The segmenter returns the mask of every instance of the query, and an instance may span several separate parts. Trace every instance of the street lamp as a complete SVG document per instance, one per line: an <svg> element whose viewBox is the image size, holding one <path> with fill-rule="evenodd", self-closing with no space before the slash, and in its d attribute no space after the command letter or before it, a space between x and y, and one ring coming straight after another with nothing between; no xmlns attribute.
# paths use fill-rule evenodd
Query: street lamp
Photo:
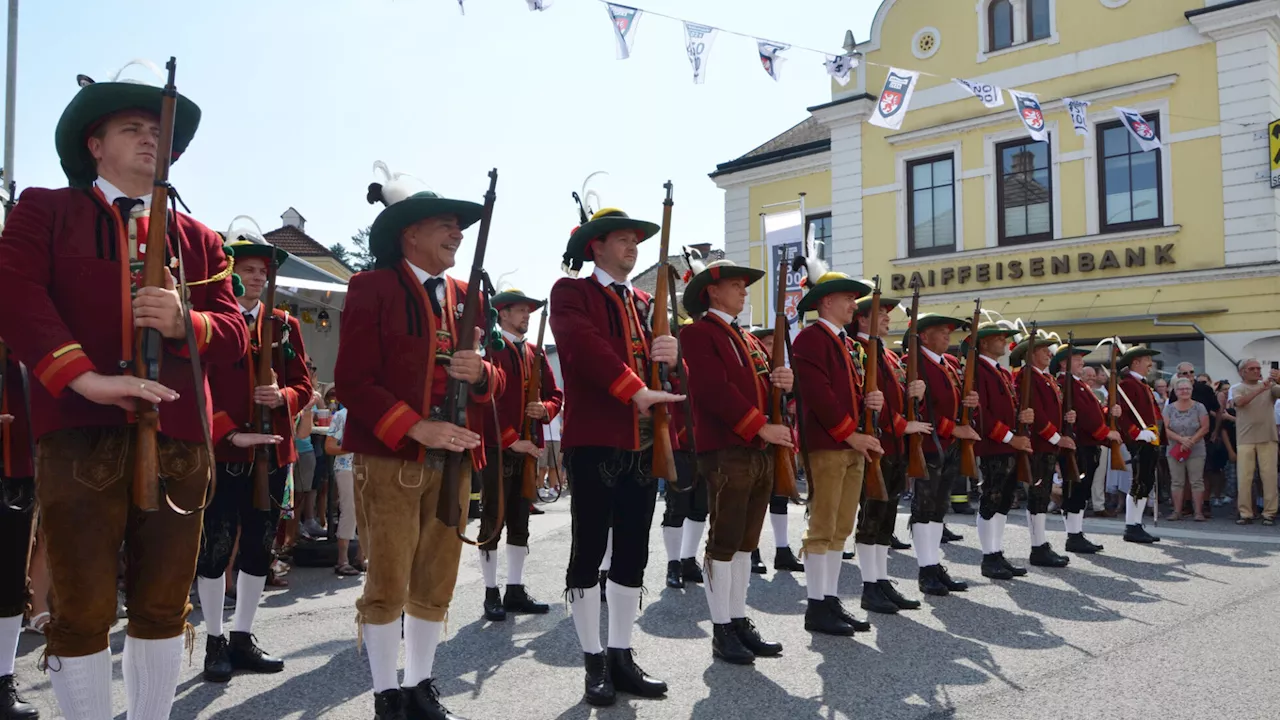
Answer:
<svg viewBox="0 0 1280 720"><path fill-rule="evenodd" d="M316 327L319 332L326 333L332 331L330 317L326 310L321 309L317 316Z"/></svg>

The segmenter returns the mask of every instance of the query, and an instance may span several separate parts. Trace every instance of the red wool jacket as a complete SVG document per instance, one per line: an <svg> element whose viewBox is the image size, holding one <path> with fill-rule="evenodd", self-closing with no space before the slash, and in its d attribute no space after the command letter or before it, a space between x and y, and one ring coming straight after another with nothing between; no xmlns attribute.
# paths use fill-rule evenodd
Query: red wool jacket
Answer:
<svg viewBox="0 0 1280 720"><path fill-rule="evenodd" d="M1002 366L994 366L980 355L976 359L978 369L975 378L980 404L975 414L977 431L983 438L975 444L975 453L979 456L1008 455L1017 451L1010 445L1002 440L1008 432L1017 432L1017 402L1012 375Z"/></svg>
<svg viewBox="0 0 1280 720"><path fill-rule="evenodd" d="M1021 376L1023 372L1032 372L1031 382L1032 386L1031 405L1035 413L1035 419L1031 426L1031 439L1033 451L1037 453L1057 453L1059 448L1050 441L1055 434L1060 434L1063 420L1063 413L1061 401L1061 389L1050 375L1031 369L1025 365L1015 374L1015 388L1020 388Z"/></svg>
<svg viewBox="0 0 1280 720"><path fill-rule="evenodd" d="M690 374L690 389L693 406L696 448L700 454L737 446L764 449L766 444L756 436L768 419L770 388L768 380L769 364L764 345L756 338L709 313L683 329L680 336L683 355Z"/></svg>
<svg viewBox="0 0 1280 720"><path fill-rule="evenodd" d="M435 316L424 289L404 260L393 267L358 273L350 279L342 320L339 350L334 372L340 400L348 410L342 448L349 452L420 461L425 458L425 448L406 436L410 428L443 402L448 380L436 353L451 350L457 340L460 302L466 293L466 284L451 277L445 285L445 318ZM487 405L505 391L506 375L500 368L485 360L486 382L481 390L472 392L467 411L467 427L477 433L483 432L483 414L493 412ZM474 468L484 467L484 443L471 452Z"/></svg>
<svg viewBox="0 0 1280 720"><path fill-rule="evenodd" d="M32 188L23 192L0 237L0 332L19 361L31 369L32 421L37 438L64 428L125 425L134 422L133 414L114 406L96 404L67 389L68 384L89 370L108 375L132 373L135 337L132 319L131 280L125 222L99 191L67 188L55 190ZM205 366L233 362L246 352L247 332L228 279L189 288L196 345ZM191 442L203 442L186 339L165 341L159 382L179 393L179 400L159 404L160 432L168 437ZM223 271L227 264L219 235L190 217L179 212L170 226L167 251L172 256L180 243L188 282L202 281ZM138 220L138 238L145 238L147 217ZM205 407L206 416L212 423L212 407Z"/></svg>
<svg viewBox="0 0 1280 720"><path fill-rule="evenodd" d="M884 395L885 405L879 416L880 442L887 456L897 456L903 454L905 432L907 424L906 417L905 369L896 354L884 348L882 343L881 357L878 364L877 382L878 388ZM863 345L867 353L873 352L870 338L859 336L859 340Z"/></svg>
<svg viewBox="0 0 1280 720"><path fill-rule="evenodd" d="M254 386L252 374L256 371L264 323L258 322L251 334L249 351L234 363L209 366L208 379L213 392L214 412L212 431L216 461L225 463L253 461L255 451L251 448L239 448L224 440L232 430L250 433L262 431L257 427L259 406L252 401ZM293 420L312 395L313 387L306 365L305 349L298 320L283 310L275 309L273 315L271 344L278 346L272 352L272 365L286 405L271 411L271 432L286 439L275 447L278 467L297 461L297 452L293 441ZM286 361L280 348L281 328L286 326L294 357ZM259 301L259 319L265 310Z"/></svg>
<svg viewBox="0 0 1280 720"><path fill-rule="evenodd" d="M1098 446L1106 443L1109 428L1106 409L1085 382L1075 379L1069 383L1072 387L1073 409L1076 413L1075 438L1078 445L1085 446ZM1058 383L1066 392L1067 377L1064 373L1058 375Z"/></svg>
<svg viewBox="0 0 1280 720"><path fill-rule="evenodd" d="M855 351L853 341L846 338L843 345L837 335L824 323L816 322L801 330L792 343L792 366L804 410L802 429L810 451L850 449L845 440L855 432L858 426L859 410L862 404L860 381L851 353Z"/></svg>
<svg viewBox="0 0 1280 720"><path fill-rule="evenodd" d="M34 464L31 452L31 427L26 408L22 367L12 359L7 359L4 368L4 388L3 397L0 401L0 414L12 415L14 419L12 423L0 425L0 477L13 478L29 478L34 476Z"/></svg>
<svg viewBox="0 0 1280 720"><path fill-rule="evenodd" d="M961 380L958 370L943 355L941 363L935 361L921 348L918 365L918 377L926 382L925 396L922 403L922 416L918 420L931 423L943 451L949 449L954 441L954 432L961 407ZM937 455L937 447L929 436L925 436L921 445L926 455Z"/></svg>
<svg viewBox="0 0 1280 720"><path fill-rule="evenodd" d="M1156 426L1162 422L1162 415L1156 408L1154 392L1147 383L1133 375L1128 369L1120 371L1122 375L1118 382L1119 396L1111 401L1123 409L1117 423L1121 436L1135 442L1139 433L1143 430ZM1134 408L1140 413L1140 418L1134 418ZM1153 430L1159 439L1159 428ZM1127 396L1129 403L1123 399Z"/></svg>
<svg viewBox="0 0 1280 720"><path fill-rule="evenodd" d="M486 444L506 449L521 438L526 419L525 402L535 362L539 362L541 375L540 399L548 414L545 420L534 422L532 426L533 443L539 447L544 447L543 426L550 423L561 411L563 403L563 393L557 385L553 371L544 354L535 357L532 340L523 342L523 355L518 354L516 346L504 337L503 349L488 354L489 360L502 371L506 378L506 389L495 398L498 420L496 426L492 410L484 411L484 439Z"/></svg>

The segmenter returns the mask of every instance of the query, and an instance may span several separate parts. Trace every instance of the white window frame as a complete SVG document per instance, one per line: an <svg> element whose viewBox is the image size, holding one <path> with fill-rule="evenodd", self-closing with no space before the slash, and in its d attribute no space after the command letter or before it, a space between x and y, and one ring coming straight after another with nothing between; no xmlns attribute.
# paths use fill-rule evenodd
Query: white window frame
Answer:
<svg viewBox="0 0 1280 720"><path fill-rule="evenodd" d="M1094 236L1102 234L1101 225L1102 200L1099 195L1097 146L1099 134L1098 125L1115 122L1118 118L1111 108L1096 110L1091 106L1088 117L1090 132L1084 150L1086 235ZM1152 152L1161 152L1162 227L1175 226L1174 203L1173 167L1170 139L1173 134L1170 130L1169 102L1166 98L1142 103L1124 105L1141 114L1157 113L1159 117L1159 137L1162 143L1162 148Z"/></svg>
<svg viewBox="0 0 1280 720"><path fill-rule="evenodd" d="M1001 246L999 236L998 200L1000 171L999 160L996 154L996 147L999 143L1030 137L1024 126L983 135L985 186L986 248L1017 249L1017 245ZM1062 238L1062 210L1060 172L1062 161L1059 149L1059 123L1055 120L1045 123L1046 131L1050 133L1049 144L1050 153L1052 238L1048 242ZM1024 247L1034 247L1039 243L1027 243Z"/></svg>
<svg viewBox="0 0 1280 720"><path fill-rule="evenodd" d="M993 0L977 0L975 9L977 14L979 41L976 61L981 64L988 60L1021 50L1046 45L1059 44L1059 25L1056 20L1058 0L1049 0L1050 26L1050 36L1031 42L1027 42L1028 9L1027 0L1011 0L1013 6L1014 44L1010 47L994 51L988 51L989 40L988 21L988 9Z"/></svg>
<svg viewBox="0 0 1280 720"><path fill-rule="evenodd" d="M908 195L911 189L907 172L908 163L915 160L951 153L953 161L953 212L955 227L955 251L964 251L963 178L962 152L963 142L953 141L897 153L895 157L895 183L898 189L896 200L897 232L897 258L908 258ZM925 256L924 260L946 257L947 253L940 253L935 255Z"/></svg>

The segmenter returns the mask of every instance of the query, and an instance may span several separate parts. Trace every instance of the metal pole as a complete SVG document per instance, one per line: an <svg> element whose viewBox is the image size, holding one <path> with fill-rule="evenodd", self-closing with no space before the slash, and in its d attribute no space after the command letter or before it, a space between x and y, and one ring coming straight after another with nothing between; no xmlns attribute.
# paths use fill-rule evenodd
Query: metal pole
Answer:
<svg viewBox="0 0 1280 720"><path fill-rule="evenodd" d="M13 192L11 185L14 175L16 83L18 13L18 0L9 0L8 9L6 79L5 90L5 125L3 171L3 184L6 192ZM10 204L16 199L10 197Z"/></svg>

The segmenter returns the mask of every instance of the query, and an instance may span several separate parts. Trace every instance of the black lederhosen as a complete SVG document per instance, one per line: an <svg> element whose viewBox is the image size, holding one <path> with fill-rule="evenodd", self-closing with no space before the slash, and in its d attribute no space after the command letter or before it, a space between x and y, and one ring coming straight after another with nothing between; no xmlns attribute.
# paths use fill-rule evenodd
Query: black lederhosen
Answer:
<svg viewBox="0 0 1280 720"><path fill-rule="evenodd" d="M860 504L859 515L855 535L855 543L866 545L890 545L895 529L899 499L905 488L906 476L906 457L887 455L881 458L880 467L888 498L883 501L870 499L865 496L866 485L864 481L864 496Z"/></svg>
<svg viewBox="0 0 1280 720"><path fill-rule="evenodd" d="M1068 513L1083 512L1091 496L1093 479L1100 462L1101 446L1093 446L1079 445L1076 451L1077 465L1083 476L1073 484L1069 481L1064 470L1064 498L1063 509Z"/></svg>
<svg viewBox="0 0 1280 720"><path fill-rule="evenodd" d="M1155 485L1156 479L1156 468L1159 458L1159 448L1149 443L1135 441L1127 444L1131 457L1132 479L1130 494L1135 500L1140 500L1148 497Z"/></svg>
<svg viewBox="0 0 1280 720"><path fill-rule="evenodd" d="M607 447L591 446L565 449L564 456L569 480L573 489L571 496L572 537L570 558L566 574L566 587L570 589L591 588L599 583L599 569L605 553L611 527L613 531L612 559L608 577L621 586L641 588L648 557L649 535L656 501L657 483L651 472L652 451L630 451Z"/></svg>
<svg viewBox="0 0 1280 720"><path fill-rule="evenodd" d="M267 577L272 560L272 551L290 464L274 468L274 461L268 477L272 508L268 510L256 510L253 501L253 463L216 463L217 484L213 500L204 513L204 524L196 573L202 578L220 578L227 569L239 529L239 547L235 565L236 569L249 575Z"/></svg>
<svg viewBox="0 0 1280 720"><path fill-rule="evenodd" d="M696 482L697 474L697 459L694 453L683 450L673 452L678 477L675 483L667 483L665 494L665 509L662 523L663 527L681 527L686 518L695 522L706 522L708 515L708 488L704 482Z"/></svg>
<svg viewBox="0 0 1280 720"><path fill-rule="evenodd" d="M952 444L942 455L925 453L928 478L915 478L912 502L911 522L915 523L944 522L945 516L950 509L950 489L953 479L959 475L959 451L958 444Z"/></svg>
<svg viewBox="0 0 1280 720"><path fill-rule="evenodd" d="M507 545L527 547L529 538L530 503L522 494L524 454L505 451L502 457L501 492L505 495L504 522ZM482 494L481 519L479 538L488 541L478 547L482 550L492 551L497 549L501 535L497 530L498 499L499 486L498 449L489 447L486 451L486 464L481 473L483 486Z"/></svg>
<svg viewBox="0 0 1280 720"><path fill-rule="evenodd" d="M1044 453L1036 452L1031 455L1031 481L1027 486L1028 510L1031 514L1047 514L1053 488L1053 477L1057 463L1058 453Z"/></svg>
<svg viewBox="0 0 1280 720"><path fill-rule="evenodd" d="M982 480L979 513L984 520L990 520L997 514L1007 515L1012 505L1017 482L1016 473L1016 457L1013 453L1006 455L992 455L979 458Z"/></svg>
<svg viewBox="0 0 1280 720"><path fill-rule="evenodd" d="M34 478L0 478L0 556L0 617L13 617L24 614L29 601L28 570L28 560L32 538L32 527L35 505L35 491Z"/></svg>

